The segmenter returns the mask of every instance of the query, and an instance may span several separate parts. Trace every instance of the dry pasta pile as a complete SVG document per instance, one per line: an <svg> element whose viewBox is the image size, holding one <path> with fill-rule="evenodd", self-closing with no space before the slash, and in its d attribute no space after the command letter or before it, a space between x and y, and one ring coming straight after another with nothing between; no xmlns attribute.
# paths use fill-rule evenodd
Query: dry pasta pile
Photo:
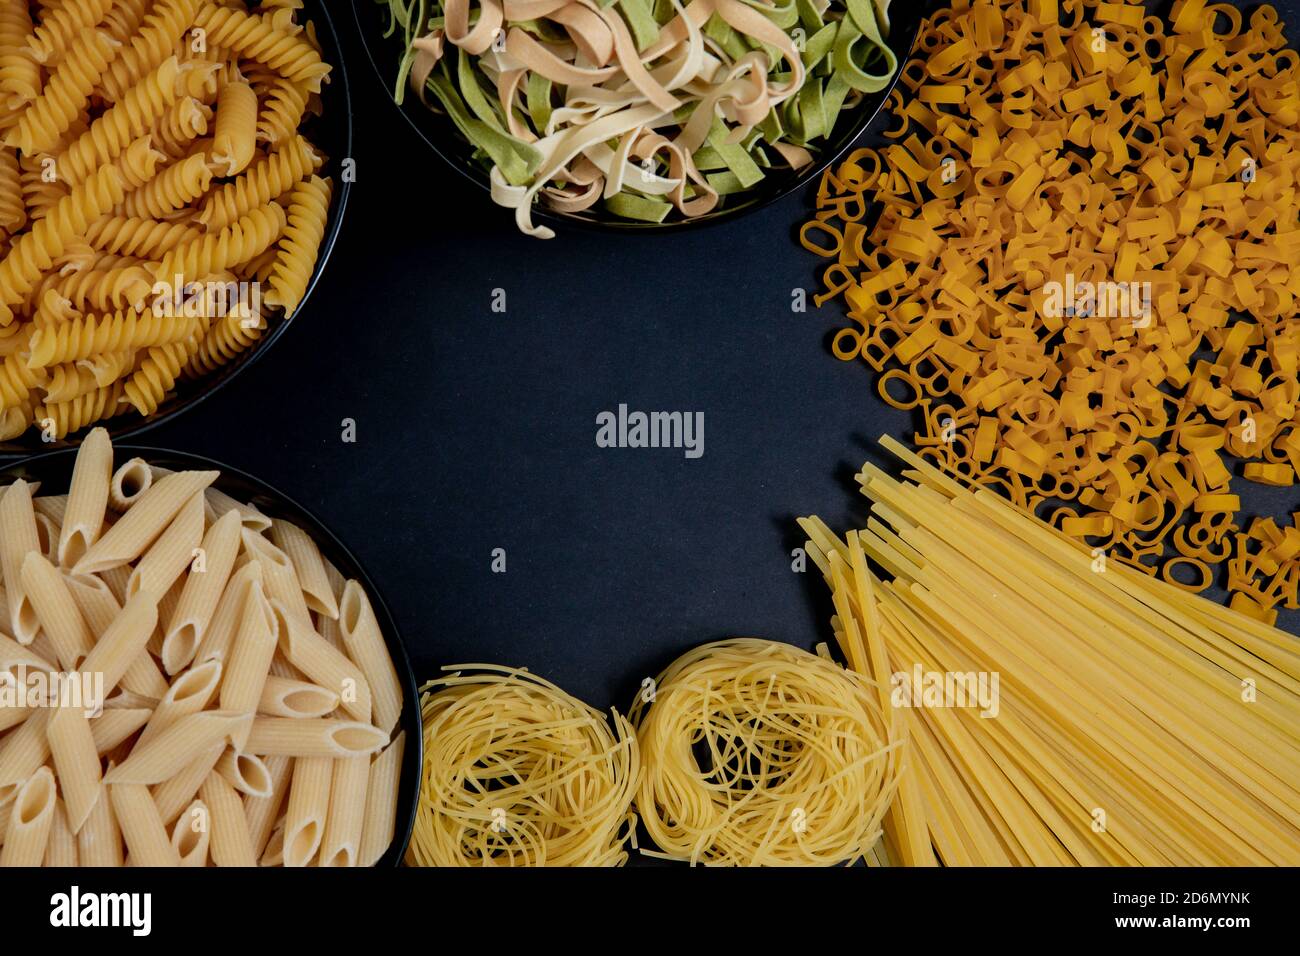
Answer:
<svg viewBox="0 0 1300 956"><path fill-rule="evenodd" d="M530 235L551 239L553 230L532 223L532 204L539 198L558 212L580 212L601 203L605 212L622 220L661 222L671 214L690 219L743 199L772 171L798 169L810 163L844 110L892 81L898 61L887 43L889 0L543 0L378 0L391 10L390 32L401 32L404 52L395 94L401 103L406 82L427 106L446 113L490 172L492 198L515 212L518 228Z"/></svg>
<svg viewBox="0 0 1300 956"><path fill-rule="evenodd" d="M1246 19L1232 5L1176 0L1167 23L1135 3L1086 0L962 0L930 17L890 104L898 123L882 151L860 150L822 179L815 220L802 229L803 245L829 259L819 303L842 297L853 324L834 337L835 355L871 364L883 399L924 419L915 440L924 457L1005 494L1108 556L1196 592L1211 585L1222 562L1232 607L1272 624L1277 606L1300 607L1300 528L1263 518L1246 523L1229 483L1235 458L1248 480L1290 486L1300 468L1300 329L1294 320L1300 273L1300 57L1287 44L1275 9L1260 5Z"/></svg>
<svg viewBox="0 0 1300 956"><path fill-rule="evenodd" d="M629 715L637 727L645 768L637 796L637 810L652 839L663 852L654 855L695 864L745 866L834 865L872 856L897 781L897 742L886 724L879 696L870 682L830 661L789 645L753 639L734 639L700 646L679 658L656 680L652 701L641 695Z"/></svg>
<svg viewBox="0 0 1300 956"><path fill-rule="evenodd" d="M404 734L393 736L402 708L402 688L366 593L356 580L345 580L302 529L230 498L215 487L216 471L167 472L134 458L114 471L112 445L101 427L84 439L66 496L16 480L0 496L0 541L4 618L14 637L0 635L0 674L22 699L0 709L0 866L53 865L373 866L393 840ZM76 681L55 685L52 673Z"/></svg>
<svg viewBox="0 0 1300 956"><path fill-rule="evenodd" d="M882 440L909 466L901 482L868 464L857 480L875 505L867 528L838 539L818 518L802 520L812 554L834 590L836 637L851 668L889 686L892 717L906 725L906 754L897 799L886 822L886 857L910 865L1295 865L1300 862L1300 648L1294 638L1257 620L1104 559L987 489L971 489L891 439ZM961 696L977 678L998 675L996 702L983 712ZM893 577L883 582L867 566L868 557Z"/></svg>
<svg viewBox="0 0 1300 956"><path fill-rule="evenodd" d="M0 357L0 439L14 438L35 424L49 441L118 414L152 415L181 378L199 378L226 364L261 338L272 308L292 317L313 275L330 205L332 182L317 175L325 160L298 129L308 111L318 112L318 94L329 73L311 27L294 22L299 0L264 2L252 13L240 3L200 0L71 0L39 6L33 19L27 0L0 0Z"/></svg>
<svg viewBox="0 0 1300 956"><path fill-rule="evenodd" d="M635 819L630 809L640 771L639 747L627 721L613 712L613 730L600 712L526 671L489 665L444 668L451 673L422 687L424 764L421 794L407 862L419 866L621 866L627 859L626 843L632 838Z"/></svg>

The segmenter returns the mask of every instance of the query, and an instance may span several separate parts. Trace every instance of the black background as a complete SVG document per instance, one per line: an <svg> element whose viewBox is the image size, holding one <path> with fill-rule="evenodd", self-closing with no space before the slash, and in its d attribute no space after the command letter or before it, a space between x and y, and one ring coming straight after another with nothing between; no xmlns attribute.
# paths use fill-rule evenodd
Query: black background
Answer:
<svg viewBox="0 0 1300 956"><path fill-rule="evenodd" d="M877 400L869 368L833 359L827 344L843 318L838 305L793 312L793 290L816 291L821 262L794 241L798 225L812 214L811 195L797 195L729 224L666 236L600 234L564 228L549 243L520 236L510 215L441 164L403 120L365 57L347 4L330 1L351 78L357 175L338 245L312 298L274 349L214 398L140 440L211 456L257 475L317 512L368 568L395 614L421 682L447 663L483 661L529 667L596 706L625 708L641 682L694 644L735 635L759 636L807 646L831 638L826 590L815 568L794 574L790 550L803 543L794 517L817 512L839 530L862 523L866 509L852 478L881 432L910 436L910 420ZM639 410L704 412L704 457L688 461L679 450L596 448L596 415L622 403ZM1248 509L1285 515L1298 504L1293 489L1270 489L1237 480ZM492 549L507 551L507 573L491 573ZM357 442L342 442L343 419L355 419ZM1277 8L1294 25L1297 0L1283 0ZM507 312L491 311L496 289L505 291Z"/></svg>

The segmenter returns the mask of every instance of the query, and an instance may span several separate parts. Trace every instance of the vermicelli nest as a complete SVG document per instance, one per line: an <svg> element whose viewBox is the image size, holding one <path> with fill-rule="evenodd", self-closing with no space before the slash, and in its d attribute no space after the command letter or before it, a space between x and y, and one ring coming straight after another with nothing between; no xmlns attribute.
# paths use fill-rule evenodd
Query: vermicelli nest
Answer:
<svg viewBox="0 0 1300 956"><path fill-rule="evenodd" d="M852 861L866 854L878 838L897 781L898 748L885 722L878 693L872 682L825 659L789 645L753 639L735 639L704 645L681 656L656 681L652 701L644 691L631 710L645 766L635 805L650 836L667 857L701 864L746 866L830 865Z"/></svg>
<svg viewBox="0 0 1300 956"><path fill-rule="evenodd" d="M420 801L407 861L419 866L615 866L624 864L634 824L631 805L640 769L638 746L629 722L615 713L611 724L603 714L539 677L520 670L486 665L469 665L421 688L425 754Z"/></svg>

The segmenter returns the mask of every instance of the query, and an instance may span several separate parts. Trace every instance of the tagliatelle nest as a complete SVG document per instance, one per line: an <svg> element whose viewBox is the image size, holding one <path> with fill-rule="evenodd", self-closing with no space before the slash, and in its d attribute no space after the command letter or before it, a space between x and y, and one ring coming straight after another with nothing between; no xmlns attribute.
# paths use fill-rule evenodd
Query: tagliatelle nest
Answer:
<svg viewBox="0 0 1300 956"><path fill-rule="evenodd" d="M516 211L518 226L529 235L550 238L551 230L531 223L531 205L539 195L551 209L576 213L603 201L605 210L622 219L661 222L675 209L682 217L700 216L760 183L767 169L804 167L843 111L865 93L881 90L894 76L898 62L886 43L889 0L622 0L600 3L588 0L388 0L395 25L404 27L407 52L399 76L398 99L406 81L425 103L446 112L489 169L493 200Z"/></svg>
<svg viewBox="0 0 1300 956"><path fill-rule="evenodd" d="M898 121L884 150L860 150L823 176L814 220L802 230L803 245L829 260L818 304L841 297L853 323L834 337L835 355L874 367L881 398L924 419L915 440L923 456L1043 513L1054 525L1104 554L1196 592L1214 583L1214 566L1225 561L1232 607L1271 623L1278 605L1300 607L1300 529L1257 518L1244 531L1230 482L1233 459L1242 459L1245 479L1290 486L1300 470L1300 326L1295 319L1300 278L1300 55L1288 48L1276 10L1262 5L1246 17L1232 5L1177 0L1166 23L1137 3L1084 0L960 0L930 17L888 106ZM1086 293L1062 303L1071 284Z"/></svg>

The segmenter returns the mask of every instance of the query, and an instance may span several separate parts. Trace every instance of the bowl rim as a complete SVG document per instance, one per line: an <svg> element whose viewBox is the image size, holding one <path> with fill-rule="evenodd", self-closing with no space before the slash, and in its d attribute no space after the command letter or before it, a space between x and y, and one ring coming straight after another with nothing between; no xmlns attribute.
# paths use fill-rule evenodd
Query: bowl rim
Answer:
<svg viewBox="0 0 1300 956"><path fill-rule="evenodd" d="M339 537L309 509L268 482L243 470L201 454L169 448L113 442L114 467L122 461L138 457L151 464L175 463L202 470L217 470L221 474L212 486L219 489L223 480L228 478L253 488L272 503L266 509L269 518L280 517L275 509L282 506L287 519L307 525L313 540L322 551L342 557L351 574L364 587L382 631L405 697L397 728L407 732L398 789L398 814L391 843L375 866L388 867L402 865L413 832L422 784L423 750L423 731L418 686L409 654L391 610L364 565ZM0 479L19 479L24 469L48 469L58 467L70 483L78 447L68 447L0 463Z"/></svg>
<svg viewBox="0 0 1300 956"><path fill-rule="evenodd" d="M898 12L907 11L903 31L891 31L889 43L898 59L898 67L884 88L867 95L877 100L873 107L860 109L861 115L838 144L817 155L813 162L783 183L770 194L748 203L701 216L655 223L594 218L557 211L535 202L533 206L533 220L596 233L668 235L725 224L766 208L801 190L849 152L864 138L887 103L916 47L921 24L927 14L928 0L909 0L911 5L899 5ZM423 118L435 115L420 102L416 113L411 101L399 105L392 94L392 81L376 59L376 48L380 42L363 18L362 5L381 8L380 0L352 0L353 19L367 59L388 103L399 112L420 140L445 164L486 193L490 190L487 176L451 155L423 125Z"/></svg>
<svg viewBox="0 0 1300 956"><path fill-rule="evenodd" d="M213 375L199 381L210 381L210 386L200 388L182 400L174 399L164 410L147 417L131 415L96 422L55 441L45 442L35 423L14 439L0 441L0 465L52 451L77 448L91 427L105 427L114 441L132 439L169 422L215 395L270 350L290 327L302 318L303 312L323 275L339 237L352 187L352 180L339 175L336 180L330 218L320 246L314 271L294 316L288 319L281 316L269 333ZM306 0L302 17L317 24L317 33L327 51L334 50L330 86L338 83L333 112L341 114L343 154L335 160L350 159L354 153L354 125L350 83L343 53L342 39L327 8L326 0Z"/></svg>

